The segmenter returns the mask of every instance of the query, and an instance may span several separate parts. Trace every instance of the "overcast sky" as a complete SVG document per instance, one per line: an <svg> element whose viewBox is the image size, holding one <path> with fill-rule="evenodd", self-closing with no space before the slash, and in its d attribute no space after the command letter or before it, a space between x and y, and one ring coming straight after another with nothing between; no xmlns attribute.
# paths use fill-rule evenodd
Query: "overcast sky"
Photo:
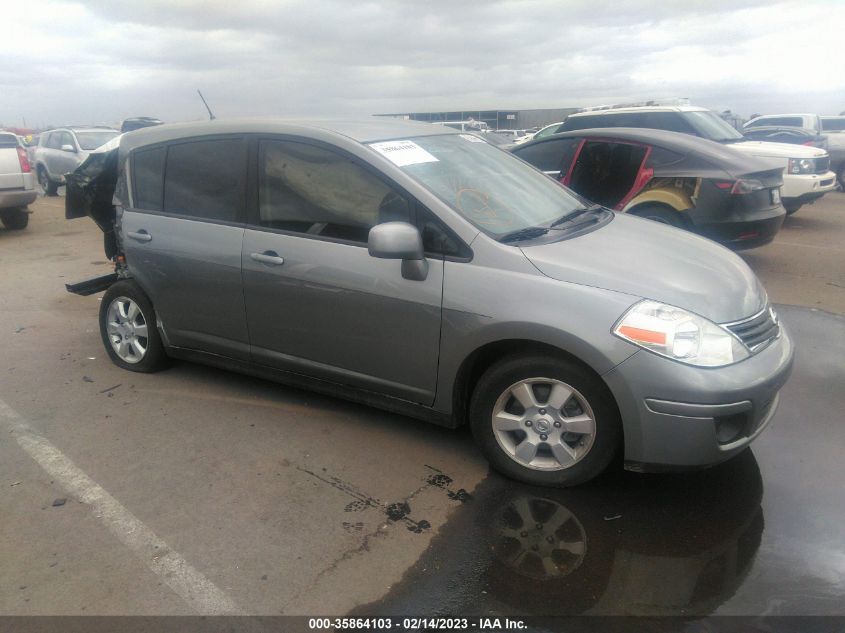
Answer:
<svg viewBox="0 0 845 633"><path fill-rule="evenodd" d="M71 2L59 0L3 0L3 30L0 46L0 124L36 126L117 122L128 116L156 116L168 121L204 118L205 112L195 92L200 87L218 116L337 116L406 111L531 108L584 106L652 98L688 97L691 103L742 114L799 111L836 114L845 109L845 2L841 0L772 3L753 0L669 1L528 0L507 2L446 0L359 2L320 0L299 2L152 0Z"/></svg>

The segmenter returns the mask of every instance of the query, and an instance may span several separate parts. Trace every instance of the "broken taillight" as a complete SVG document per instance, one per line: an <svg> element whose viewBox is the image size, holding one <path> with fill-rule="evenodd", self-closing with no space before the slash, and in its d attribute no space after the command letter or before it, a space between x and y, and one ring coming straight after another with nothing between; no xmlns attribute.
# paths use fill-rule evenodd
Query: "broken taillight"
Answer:
<svg viewBox="0 0 845 633"><path fill-rule="evenodd" d="M31 173L31 166L27 155L25 150L21 147L17 147L17 150L20 166L23 173Z"/></svg>

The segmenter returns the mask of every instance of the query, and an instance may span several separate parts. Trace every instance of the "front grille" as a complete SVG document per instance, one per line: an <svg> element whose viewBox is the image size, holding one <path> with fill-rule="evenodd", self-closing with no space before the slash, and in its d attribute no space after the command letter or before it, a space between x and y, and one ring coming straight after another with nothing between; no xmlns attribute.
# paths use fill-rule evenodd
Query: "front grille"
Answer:
<svg viewBox="0 0 845 633"><path fill-rule="evenodd" d="M752 351L757 351L778 336L779 326L773 309L768 306L758 314L747 319L724 325L732 332Z"/></svg>
<svg viewBox="0 0 845 633"><path fill-rule="evenodd" d="M815 174L821 174L826 173L830 168L830 159L829 155L824 157L818 158L815 159Z"/></svg>

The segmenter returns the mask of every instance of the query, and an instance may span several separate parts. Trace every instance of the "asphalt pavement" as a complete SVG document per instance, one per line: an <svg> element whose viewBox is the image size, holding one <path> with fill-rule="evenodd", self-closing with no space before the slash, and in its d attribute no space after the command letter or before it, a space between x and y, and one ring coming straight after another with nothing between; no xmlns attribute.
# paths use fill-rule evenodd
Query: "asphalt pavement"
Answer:
<svg viewBox="0 0 845 633"><path fill-rule="evenodd" d="M97 330L98 296L78 297L64 292L64 284L107 272L100 231L87 219L65 221L62 198L39 198L27 231L0 233L0 614L315 614L482 611L487 613L822 614L845 612L845 510L842 505L845 391L845 194L835 193L790 217L774 243L742 254L762 279L798 347L796 368L772 425L747 453L721 467L693 474L652 476L617 472L576 490L552 491L522 487L491 473L465 430L452 431L344 401L185 362L152 376L121 371L107 359Z"/></svg>

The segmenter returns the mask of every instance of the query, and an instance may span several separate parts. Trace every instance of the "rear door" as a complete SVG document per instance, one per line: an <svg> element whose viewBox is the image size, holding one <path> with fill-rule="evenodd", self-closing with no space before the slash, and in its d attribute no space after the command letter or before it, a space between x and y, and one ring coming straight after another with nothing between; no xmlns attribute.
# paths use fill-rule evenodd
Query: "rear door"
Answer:
<svg viewBox="0 0 845 633"><path fill-rule="evenodd" d="M651 171L644 168L645 162L651 150L649 146L613 139L604 139L588 138L579 146L577 155L571 167L563 178L563 183L577 193L598 204L618 210L640 190L651 177Z"/></svg>
<svg viewBox="0 0 845 633"><path fill-rule="evenodd" d="M151 298L171 345L244 360L250 357L241 276L241 254L245 214L246 140L241 136L222 136L182 141L134 150L130 159L133 207L123 213L121 224L126 259L132 273Z"/></svg>
<svg viewBox="0 0 845 633"><path fill-rule="evenodd" d="M55 142L57 148L50 154L50 170L52 175L62 178L67 173L71 172L77 167L79 162L78 157L79 148L75 140L70 132L62 131L53 135L58 137ZM72 149L61 149L64 147L69 147Z"/></svg>
<svg viewBox="0 0 845 633"><path fill-rule="evenodd" d="M431 404L434 398L439 350L443 273L443 259L429 259L429 274L424 281L407 280L401 276L401 261L371 258L366 247L370 227L384 221L415 221L415 202L372 168L333 147L300 139L262 139L257 143L254 206L243 244L243 274L252 356L256 363L386 394L418 403Z"/></svg>

